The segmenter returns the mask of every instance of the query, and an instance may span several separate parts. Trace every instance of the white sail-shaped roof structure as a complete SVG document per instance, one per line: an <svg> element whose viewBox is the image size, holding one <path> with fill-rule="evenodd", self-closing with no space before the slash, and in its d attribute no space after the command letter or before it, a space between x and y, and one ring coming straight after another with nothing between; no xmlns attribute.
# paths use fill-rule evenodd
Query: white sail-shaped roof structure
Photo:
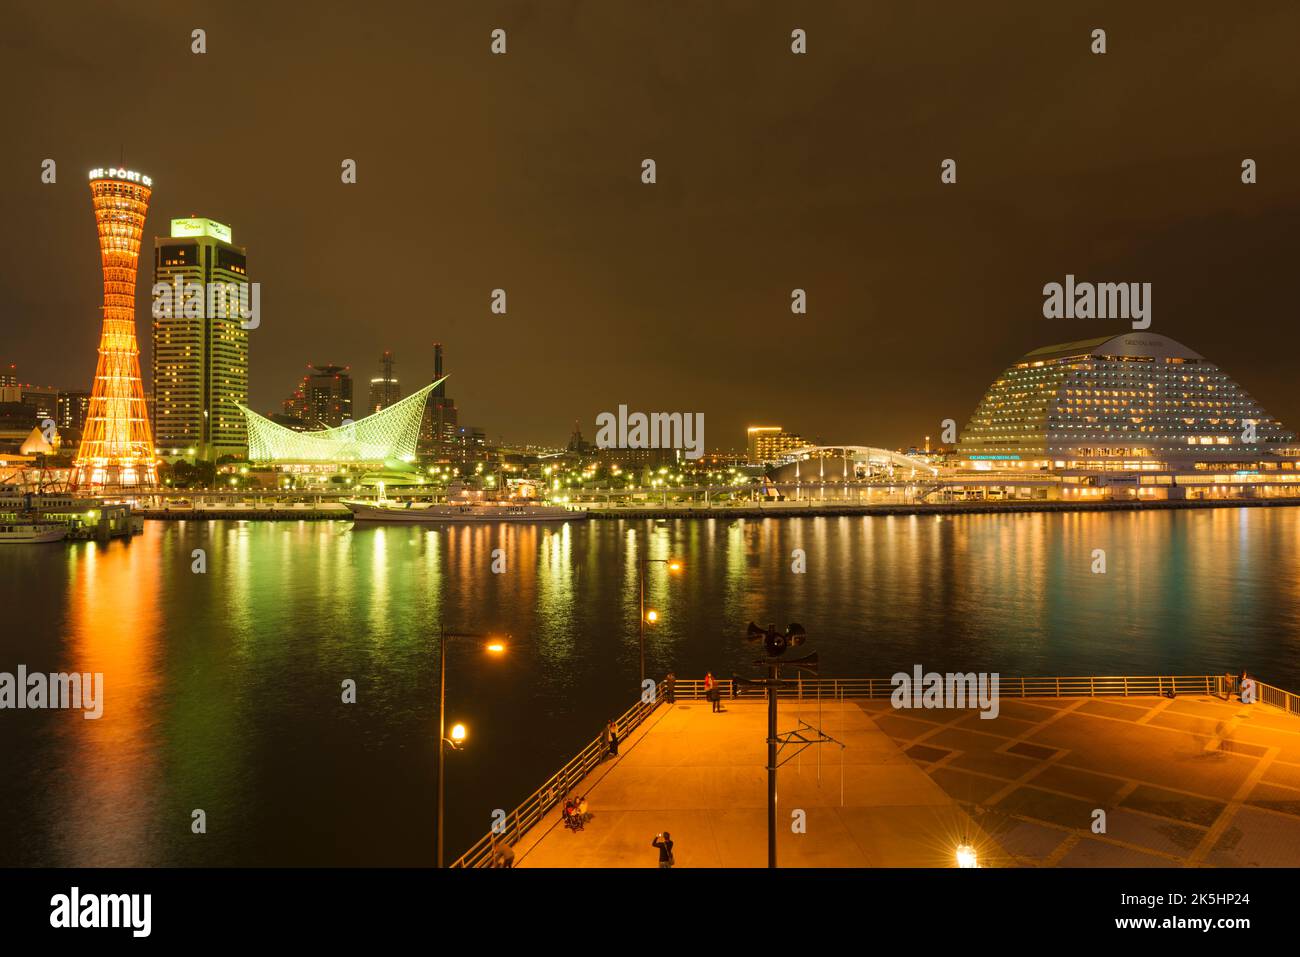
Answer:
<svg viewBox="0 0 1300 957"><path fill-rule="evenodd" d="M239 406L246 418L249 444L249 460L255 462L409 462L414 460L427 397L442 380L438 380L388 407L359 420L332 428L310 432L298 432L275 423L245 407Z"/></svg>

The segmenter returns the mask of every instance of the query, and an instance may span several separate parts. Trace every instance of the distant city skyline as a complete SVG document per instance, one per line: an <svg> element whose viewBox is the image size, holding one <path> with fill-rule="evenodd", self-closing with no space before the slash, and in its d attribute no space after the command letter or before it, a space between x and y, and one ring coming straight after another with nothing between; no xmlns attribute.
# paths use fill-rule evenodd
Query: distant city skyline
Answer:
<svg viewBox="0 0 1300 957"><path fill-rule="evenodd" d="M1127 332L1126 321L1044 319L1043 286L1063 278L1151 283L1151 328L1217 360L1290 429L1300 424L1300 398L1290 386L1300 333L1290 322L1292 240L1300 226L1300 135L1285 118L1300 106L1290 33L1271 7L1234 13L1231 43L1217 43L1211 23L1136 7L1104 10L1112 49L1103 57L1088 50L1093 11L1042 13L953 7L938 27L925 9L865 10L846 4L798 12L809 54L790 55L788 11L697 9L684 25L650 7L585 5L579 19L444 8L394 12L390 31L374 32L363 9L338 9L305 44L294 11L235 5L205 13L211 43L203 56L189 52L190 12L75 19L46 8L12 10L5 59L43 97L16 105L8 127L16 147L0 157L8 215L22 226L0 239L8 267L0 277L8 338L0 358L16 363L22 380L87 391L99 322L99 279L84 177L89 169L120 159L154 179L145 245L175 218L201 215L231 226L250 251L249 271L263 285L263 323L249 334L251 406L272 412L307 362L336 362L370 374L376 355L391 349L410 388L433 379L431 343L444 342L461 415L508 441L564 445L576 418L590 436L598 413L622 405L703 412L708 447L742 448L748 425L773 424L826 441L905 447L937 433L944 418L964 422L1007 359L1042 345ZM228 124L187 122L182 136L166 117L191 117L195 85L216 83L239 109L248 158L231 159ZM113 117L87 106L88 89L109 74L124 95ZM152 389L147 282L138 283L136 306L147 388ZM290 123L267 90L288 77L308 91ZM349 49L358 71L344 79L316 47ZM508 56L491 57L487 36L498 20L513 32ZM255 11L258 43L227 42ZM431 38L446 36L454 55L429 57ZM657 183L639 181L643 158L657 160ZM507 314L491 313L491 291L508 292ZM1258 183L1240 182L1245 157L1258 163ZM356 160L357 184L340 182L340 163ZM40 182L44 158L57 160L57 182ZM806 291L807 313L790 312L793 289ZM944 159L956 159L956 183L939 180ZM417 102L437 123L411 123ZM118 54L127 45L155 52L138 58ZM598 89L584 78L616 78Z"/></svg>

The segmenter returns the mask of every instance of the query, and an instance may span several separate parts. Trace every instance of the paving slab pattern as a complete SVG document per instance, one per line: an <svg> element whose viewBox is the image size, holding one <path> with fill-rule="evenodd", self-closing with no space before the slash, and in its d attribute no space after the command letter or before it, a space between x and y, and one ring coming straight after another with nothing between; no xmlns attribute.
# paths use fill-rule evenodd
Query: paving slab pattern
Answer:
<svg viewBox="0 0 1300 957"><path fill-rule="evenodd" d="M1206 696L1114 698L1002 699L998 718L989 721L972 710L897 711L886 700L833 702L781 701L779 732L819 727L837 741L782 752L778 799L778 861L790 867L951 867L958 843L973 843L983 866L1267 866L1300 867L1300 720L1261 705L1246 706ZM753 699L728 702L722 714L698 700L662 706L624 742L620 756L598 767L574 791L586 795L593 818L580 833L565 829L556 809L516 847L516 867L657 867L658 854L650 842L661 830L672 832L677 867L766 867L766 703Z"/></svg>

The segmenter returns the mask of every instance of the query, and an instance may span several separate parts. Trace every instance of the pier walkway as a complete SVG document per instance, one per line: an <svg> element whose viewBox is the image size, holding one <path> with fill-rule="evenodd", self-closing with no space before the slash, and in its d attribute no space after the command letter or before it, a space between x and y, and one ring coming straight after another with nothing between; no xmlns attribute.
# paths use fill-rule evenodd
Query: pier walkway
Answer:
<svg viewBox="0 0 1300 957"><path fill-rule="evenodd" d="M1218 678L1177 678L1180 695L1113 694L1114 681L1142 690L1159 679L1059 679L1068 682L1108 682L1102 690L1056 696L1031 693L1054 679L1016 694L1015 679L1005 679L996 719L984 719L975 709L895 710L880 688L851 684L844 699L782 698L778 731L817 726L836 742L809 746L780 769L778 783L778 862L789 867L953 867L958 844L974 846L981 866L1300 866L1300 698L1262 685L1275 705L1224 700ZM756 696L727 700L719 714L702 698L683 697L647 708L615 759L589 755L590 770L573 777L568 793L586 795L593 818L577 833L563 826L558 801L513 835L516 867L656 867L655 834L672 833L677 867L762 867L766 865L766 701ZM490 855L477 845L460 865L484 864Z"/></svg>

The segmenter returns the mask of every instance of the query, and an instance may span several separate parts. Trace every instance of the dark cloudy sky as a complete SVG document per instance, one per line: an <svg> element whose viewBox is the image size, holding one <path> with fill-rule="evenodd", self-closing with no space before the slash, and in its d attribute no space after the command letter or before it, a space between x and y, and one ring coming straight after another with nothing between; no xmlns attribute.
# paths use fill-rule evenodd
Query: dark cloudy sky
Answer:
<svg viewBox="0 0 1300 957"><path fill-rule="evenodd" d="M307 362L347 363L365 381L390 348L405 386L429 379L434 340L443 340L462 419L511 440L563 441L578 418L591 439L596 415L626 402L635 410L704 412L709 447L741 445L745 424L770 421L827 441L888 445L916 442L947 416L964 423L989 381L1017 355L1049 343L1126 330L1125 322L1043 319L1041 286L1071 273L1084 280L1153 282L1153 327L1215 360L1292 428L1300 428L1296 251L1300 222L1300 4L1280 2L733 2L626 0L230 3L71 3L5 6L0 50L5 102L0 361L17 363L21 380L86 389L94 369L101 290L87 170L119 160L155 178L145 249L174 216L203 215L230 224L262 289L262 327L251 333L251 401L261 411L277 409ZM148 269L140 277L138 323L148 381ZM508 290L508 316L488 311L493 287ZM790 314L792 288L808 290L809 315ZM508 54L489 55L489 32L507 29ZM939 163L957 159L958 184L940 185ZM789 52L792 28L808 31L808 55ZM1259 162L1259 184L1240 184L1244 157ZM358 185L339 182L343 158L358 160ZM41 161L57 159L58 184L40 184ZM640 162L657 160L658 184L641 185ZM1089 33L1105 28L1109 52L1093 56ZM193 28L207 30L208 53L190 53Z"/></svg>

